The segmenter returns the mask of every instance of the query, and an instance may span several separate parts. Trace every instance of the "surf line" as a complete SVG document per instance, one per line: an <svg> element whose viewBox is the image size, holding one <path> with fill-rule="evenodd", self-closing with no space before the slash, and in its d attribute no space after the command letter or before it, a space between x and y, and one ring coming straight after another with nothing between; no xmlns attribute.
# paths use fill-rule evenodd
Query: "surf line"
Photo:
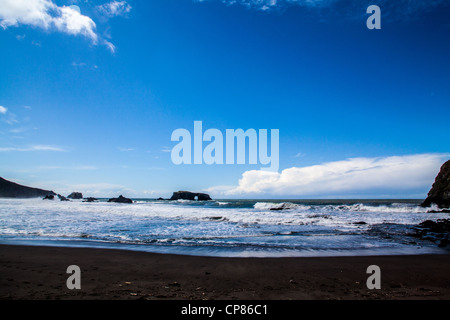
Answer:
<svg viewBox="0 0 450 320"><path fill-rule="evenodd" d="M279 129L270 129L270 155L269 157L268 133L268 129L249 129L245 131L242 129L226 129L225 134L225 150L224 147L224 135L220 130L212 128L203 132L203 121L194 121L194 129L193 138L189 130L182 128L177 129L172 132L171 141L179 142L171 149L171 160L176 165L184 164L189 165L193 164L198 165L204 164L211 165L215 164L220 165L225 164L230 165L237 164L239 165L246 164L246 157L248 160L248 164L254 165L258 164L258 160L261 165L268 165L268 167L261 167L261 170L272 171L278 171L279 167ZM210 142L204 149L203 142ZM248 148L248 157L246 151Z"/></svg>

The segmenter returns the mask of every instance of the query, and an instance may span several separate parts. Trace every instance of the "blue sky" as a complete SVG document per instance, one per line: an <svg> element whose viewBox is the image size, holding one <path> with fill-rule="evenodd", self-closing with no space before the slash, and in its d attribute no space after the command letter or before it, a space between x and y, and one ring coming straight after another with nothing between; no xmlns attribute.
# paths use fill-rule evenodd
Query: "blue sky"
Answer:
<svg viewBox="0 0 450 320"><path fill-rule="evenodd" d="M450 1L343 1L250 1L189 0L113 1L0 0L0 176L28 185L49 188L61 193L81 191L87 195L149 197L169 196L175 190L207 191L217 198L280 198L425 197L441 164L450 157L450 41ZM259 171L261 165L173 165L169 151L176 144L169 139L176 128L192 129L195 120L203 121L203 129L280 129L280 169L278 173ZM381 7L382 30L368 30L366 9L372 3Z"/></svg>

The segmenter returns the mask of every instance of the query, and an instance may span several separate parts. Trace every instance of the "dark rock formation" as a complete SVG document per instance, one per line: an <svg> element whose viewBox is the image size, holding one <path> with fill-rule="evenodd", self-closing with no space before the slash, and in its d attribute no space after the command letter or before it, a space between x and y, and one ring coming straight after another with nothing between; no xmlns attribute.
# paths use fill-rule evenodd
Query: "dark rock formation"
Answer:
<svg viewBox="0 0 450 320"><path fill-rule="evenodd" d="M285 210L288 208L280 207L273 207L275 208L270 208L271 211L278 211Z"/></svg>
<svg viewBox="0 0 450 320"><path fill-rule="evenodd" d="M99 200L97 198L89 197L87 198L85 198L83 202L94 202Z"/></svg>
<svg viewBox="0 0 450 320"><path fill-rule="evenodd" d="M0 198L31 198L44 197L48 195L57 195L52 191L35 188L29 187L14 183L0 177Z"/></svg>
<svg viewBox="0 0 450 320"><path fill-rule="evenodd" d="M118 198L112 198L108 200L108 202L123 203L133 203L133 201L131 199L123 197L121 194Z"/></svg>
<svg viewBox="0 0 450 320"><path fill-rule="evenodd" d="M437 243L439 247L445 247L450 244L449 240L450 236L450 219L439 219L436 221L427 220L414 227L415 233L411 235L418 238L424 240L428 240Z"/></svg>
<svg viewBox="0 0 450 320"><path fill-rule="evenodd" d="M208 194L202 193L195 193L187 191L177 191L179 192L174 192L170 200L192 200L205 201L212 200Z"/></svg>
<svg viewBox="0 0 450 320"><path fill-rule="evenodd" d="M62 201L70 201L70 200L63 196L59 194L57 195L61 202Z"/></svg>
<svg viewBox="0 0 450 320"><path fill-rule="evenodd" d="M47 195L42 199L45 200L54 200L54 195Z"/></svg>
<svg viewBox="0 0 450 320"><path fill-rule="evenodd" d="M442 166L439 173L436 178L434 183L431 188L426 199L422 204L423 207L427 207L431 206L434 202L440 208L450 208L450 160L445 163Z"/></svg>
<svg viewBox="0 0 450 320"><path fill-rule="evenodd" d="M428 213L450 213L450 209L443 209L439 210L430 210L426 212Z"/></svg>
<svg viewBox="0 0 450 320"><path fill-rule="evenodd" d="M70 194L67 198L72 199L82 199L83 197L82 193L78 192L74 192Z"/></svg>
<svg viewBox="0 0 450 320"><path fill-rule="evenodd" d="M419 228L423 230L428 230L426 231L437 233L450 232L450 219L438 219L437 221L427 220L419 224L416 228Z"/></svg>
<svg viewBox="0 0 450 320"><path fill-rule="evenodd" d="M160 197L157 199L155 200L166 200L164 198Z"/></svg>
<svg viewBox="0 0 450 320"><path fill-rule="evenodd" d="M275 205L268 210L275 211L287 210L295 208L295 205L291 203L280 203L276 204L273 204Z"/></svg>

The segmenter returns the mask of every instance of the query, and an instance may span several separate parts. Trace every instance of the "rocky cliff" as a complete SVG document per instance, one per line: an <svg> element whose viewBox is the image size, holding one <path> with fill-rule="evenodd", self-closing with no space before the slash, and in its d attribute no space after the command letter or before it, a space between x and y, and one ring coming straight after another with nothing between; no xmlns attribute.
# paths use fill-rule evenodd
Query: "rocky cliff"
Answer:
<svg viewBox="0 0 450 320"><path fill-rule="evenodd" d="M439 172L431 189L428 194L428 196L422 204L425 207L429 207L432 203L437 204L441 208L450 208L450 160L449 160L443 164Z"/></svg>

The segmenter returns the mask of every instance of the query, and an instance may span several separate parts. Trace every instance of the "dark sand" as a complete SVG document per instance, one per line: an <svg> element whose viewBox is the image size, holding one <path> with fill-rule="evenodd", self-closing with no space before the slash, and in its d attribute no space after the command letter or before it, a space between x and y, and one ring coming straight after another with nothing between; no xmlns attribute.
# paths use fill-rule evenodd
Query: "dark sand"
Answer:
<svg viewBox="0 0 450 320"><path fill-rule="evenodd" d="M232 299L255 300L283 300L368 299L450 299L450 255L391 256L304 258L221 258L155 254L142 252L100 249L18 246L1 245L0 250L0 299L148 299L171 300L175 299L216 300ZM382 290L369 290L366 286L367 277L366 270L369 265L378 265L381 269ZM68 265L78 265L81 269L81 290L67 290L66 281L69 276L66 272Z"/></svg>

